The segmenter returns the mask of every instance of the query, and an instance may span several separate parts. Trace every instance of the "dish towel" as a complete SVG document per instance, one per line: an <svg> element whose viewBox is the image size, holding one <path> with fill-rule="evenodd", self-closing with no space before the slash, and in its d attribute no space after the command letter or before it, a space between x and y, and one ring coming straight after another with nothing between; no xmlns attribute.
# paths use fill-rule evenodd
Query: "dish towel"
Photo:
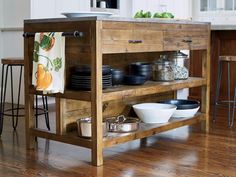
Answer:
<svg viewBox="0 0 236 177"><path fill-rule="evenodd" d="M49 93L64 93L64 83L65 61L65 37L62 36L62 32L52 32L48 33L36 33L35 36L34 42L33 63L32 84L36 87L36 91L37 90L43 91L44 94Z"/></svg>

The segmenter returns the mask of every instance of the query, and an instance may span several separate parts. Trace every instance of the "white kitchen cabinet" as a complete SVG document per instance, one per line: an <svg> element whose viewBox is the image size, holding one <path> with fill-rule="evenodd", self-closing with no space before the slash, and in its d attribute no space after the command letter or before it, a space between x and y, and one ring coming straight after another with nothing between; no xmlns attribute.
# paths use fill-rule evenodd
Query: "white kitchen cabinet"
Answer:
<svg viewBox="0 0 236 177"><path fill-rule="evenodd" d="M90 11L90 0L59 0L61 1L55 0L31 0L31 17L32 19L43 18L49 18L64 17L60 14L63 12L67 12L86 11Z"/></svg>
<svg viewBox="0 0 236 177"><path fill-rule="evenodd" d="M193 19L195 20L202 21L206 21L210 22L214 25L229 25L236 24L236 0L200 0L196 1L193 1L193 8L192 6L193 14Z"/></svg>

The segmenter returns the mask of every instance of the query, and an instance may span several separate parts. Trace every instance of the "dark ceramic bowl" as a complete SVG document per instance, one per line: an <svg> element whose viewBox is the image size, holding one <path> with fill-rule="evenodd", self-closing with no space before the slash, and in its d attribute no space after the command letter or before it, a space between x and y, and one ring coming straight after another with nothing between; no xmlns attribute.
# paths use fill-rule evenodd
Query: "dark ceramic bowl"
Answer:
<svg viewBox="0 0 236 177"><path fill-rule="evenodd" d="M191 109L198 108L200 106L200 102L198 101L190 100L176 99L172 99L174 100L169 100L161 101L161 103L172 104L177 106L177 109L180 109L178 110L183 109L181 110L186 109Z"/></svg>
<svg viewBox="0 0 236 177"><path fill-rule="evenodd" d="M136 63L132 63L129 65L130 69L130 73L134 75L145 76L145 79L148 80L151 78L152 72L152 68L150 63L144 62L134 62Z"/></svg>
<svg viewBox="0 0 236 177"><path fill-rule="evenodd" d="M124 75L124 71L123 71L119 69L111 69L112 79L112 85L119 85L123 83Z"/></svg>
<svg viewBox="0 0 236 177"><path fill-rule="evenodd" d="M124 76L124 83L127 85L141 85L145 83L146 79L146 77L144 76L131 75L128 75Z"/></svg>
<svg viewBox="0 0 236 177"><path fill-rule="evenodd" d="M151 63L145 62L133 62L135 63L131 63L130 66L131 67L135 70L150 70L151 68Z"/></svg>

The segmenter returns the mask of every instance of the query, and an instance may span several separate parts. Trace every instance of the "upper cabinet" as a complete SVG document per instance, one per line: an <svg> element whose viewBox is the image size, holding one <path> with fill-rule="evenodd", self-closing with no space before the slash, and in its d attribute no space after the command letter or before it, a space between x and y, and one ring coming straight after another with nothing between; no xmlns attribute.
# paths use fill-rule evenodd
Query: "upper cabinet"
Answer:
<svg viewBox="0 0 236 177"><path fill-rule="evenodd" d="M90 0L91 11L101 11L110 12L112 13L116 16L120 16L120 0Z"/></svg>
<svg viewBox="0 0 236 177"><path fill-rule="evenodd" d="M216 10L225 11L232 11L236 10L236 0L201 0L200 3L200 11L218 11Z"/></svg>
<svg viewBox="0 0 236 177"><path fill-rule="evenodd" d="M200 0L196 1L193 1L193 18L194 20L207 21L211 22L214 25L229 25L236 24L236 0Z"/></svg>

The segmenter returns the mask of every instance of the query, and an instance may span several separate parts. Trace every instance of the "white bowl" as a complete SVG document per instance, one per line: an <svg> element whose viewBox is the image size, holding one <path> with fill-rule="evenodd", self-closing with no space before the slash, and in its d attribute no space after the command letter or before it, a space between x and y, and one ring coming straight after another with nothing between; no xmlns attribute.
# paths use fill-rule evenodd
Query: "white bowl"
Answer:
<svg viewBox="0 0 236 177"><path fill-rule="evenodd" d="M196 114L200 107L196 107L198 108L188 109L177 109L172 116L174 118L181 118L192 117Z"/></svg>
<svg viewBox="0 0 236 177"><path fill-rule="evenodd" d="M164 123L168 122L168 121L176 109L177 107L174 105L169 104L153 103L141 103L143 104L139 104L133 105L134 110L138 117L145 123Z"/></svg>

